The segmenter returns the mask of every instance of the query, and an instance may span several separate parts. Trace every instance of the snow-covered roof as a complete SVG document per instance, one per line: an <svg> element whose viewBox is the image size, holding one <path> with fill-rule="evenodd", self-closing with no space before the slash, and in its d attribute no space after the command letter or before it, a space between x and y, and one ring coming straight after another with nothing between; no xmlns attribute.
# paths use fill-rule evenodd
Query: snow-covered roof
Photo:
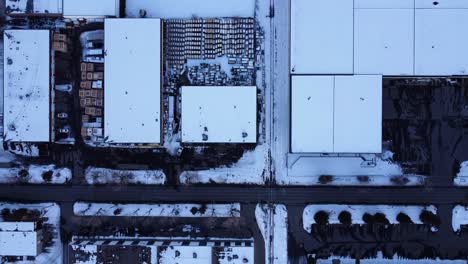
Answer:
<svg viewBox="0 0 468 264"><path fill-rule="evenodd" d="M5 140L28 142L49 142L50 138L50 34L48 30L6 30L4 33L4 134Z"/></svg>
<svg viewBox="0 0 468 264"><path fill-rule="evenodd" d="M468 25L468 0L444 0L440 1L424 0L297 0L291 0L291 40L290 57L292 74L330 75L343 74L378 74L392 76L437 76L468 75L468 49L465 44L468 40L467 34L460 34Z"/></svg>
<svg viewBox="0 0 468 264"><path fill-rule="evenodd" d="M5 0L6 13L13 14L62 14L62 0L42 0L38 1L30 0Z"/></svg>
<svg viewBox="0 0 468 264"><path fill-rule="evenodd" d="M140 143L157 144L161 143L161 37L161 19L105 19L105 26L105 83L104 92L105 96L104 113L104 132L108 142L115 143Z"/></svg>
<svg viewBox="0 0 468 264"><path fill-rule="evenodd" d="M413 0L354 0L354 7L357 8L387 8L406 9L413 9L415 4ZM433 0L429 1L433 2Z"/></svg>
<svg viewBox="0 0 468 264"><path fill-rule="evenodd" d="M185 86L181 88L182 92L182 119L181 123L182 131L182 142L187 143L256 143L257 113L257 91L255 86L244 86L240 87L226 86Z"/></svg>
<svg viewBox="0 0 468 264"><path fill-rule="evenodd" d="M468 47L466 44L468 41L468 35L459 33L464 31L468 26L468 2L465 1L465 9L416 9L415 16L415 28L416 34L415 41L415 71L416 75L468 75Z"/></svg>
<svg viewBox="0 0 468 264"><path fill-rule="evenodd" d="M0 231L35 231L36 224L33 222L0 222Z"/></svg>
<svg viewBox="0 0 468 264"><path fill-rule="evenodd" d="M159 262L162 263L169 263L190 264L194 263L207 264L212 264L212 247L204 246L171 246L164 249L160 249L159 253L160 257Z"/></svg>
<svg viewBox="0 0 468 264"><path fill-rule="evenodd" d="M382 109L382 75L356 75L354 76L292 76L291 151L298 153L304 152L317 153L381 153Z"/></svg>
<svg viewBox="0 0 468 264"><path fill-rule="evenodd" d="M440 0L436 1L432 0L415 0L415 7L418 8L433 8L437 9L452 8L468 8L468 2L465 0Z"/></svg>
<svg viewBox="0 0 468 264"><path fill-rule="evenodd" d="M355 74L372 74L395 75L414 75L414 9L402 8L395 8L377 9L355 9L354 18L354 70Z"/></svg>
<svg viewBox="0 0 468 264"><path fill-rule="evenodd" d="M353 74L353 0L320 0L316 1L304 0L291 0L291 73L296 74Z"/></svg>
<svg viewBox="0 0 468 264"><path fill-rule="evenodd" d="M334 76L318 76L314 77L302 76L294 76L292 79L292 111L291 120L292 124L291 147L293 152L333 152L333 115L334 107L333 103L334 99Z"/></svg>
<svg viewBox="0 0 468 264"><path fill-rule="evenodd" d="M146 17L162 18L166 19L173 18L180 18L190 19L194 17L205 18L234 17L255 17L256 0L225 0L221 1L217 0L203 0L203 2L190 0L127 0L125 9L127 17L139 17L140 13L140 10L146 10Z"/></svg>
<svg viewBox="0 0 468 264"><path fill-rule="evenodd" d="M92 0L63 0L63 12L65 17L75 16L82 17L119 17L120 9L120 0L98 0L100 1Z"/></svg>
<svg viewBox="0 0 468 264"><path fill-rule="evenodd" d="M38 253L37 237L37 233L35 230L35 223L31 222L0 222L0 256L36 256Z"/></svg>

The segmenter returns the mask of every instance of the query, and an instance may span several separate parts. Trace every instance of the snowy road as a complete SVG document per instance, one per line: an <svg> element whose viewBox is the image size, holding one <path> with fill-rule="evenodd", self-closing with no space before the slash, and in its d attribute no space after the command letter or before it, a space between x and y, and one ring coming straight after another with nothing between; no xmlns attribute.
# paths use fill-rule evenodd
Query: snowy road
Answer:
<svg viewBox="0 0 468 264"><path fill-rule="evenodd" d="M160 201L173 202L189 201L194 202L229 202L252 203L266 202L279 203L287 205L305 205L309 203L336 203L359 204L427 204L442 205L463 203L467 198L467 192L463 189L456 189L452 187L412 188L405 187L395 188L363 188L345 187L341 188L327 187L288 188L234 187L215 187L209 186L174 188L147 186L98 186L94 187L86 186L18 186L0 185L0 200L29 201L38 201L73 202L78 200L100 202L112 201L117 202L156 202Z"/></svg>

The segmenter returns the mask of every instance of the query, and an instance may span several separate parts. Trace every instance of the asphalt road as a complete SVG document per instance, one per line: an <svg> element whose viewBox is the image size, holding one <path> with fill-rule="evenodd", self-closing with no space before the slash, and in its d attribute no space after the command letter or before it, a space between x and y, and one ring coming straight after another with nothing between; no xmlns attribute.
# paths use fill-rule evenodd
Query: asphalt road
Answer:
<svg viewBox="0 0 468 264"><path fill-rule="evenodd" d="M279 203L287 205L303 205L311 203L336 203L359 204L424 204L445 205L463 203L468 200L468 190L463 188L445 187L437 187L415 188L409 187L394 188L319 187L290 187L286 188L280 187L245 187L199 186L175 188L148 186L88 186L82 185L76 186L54 186L50 185L44 186L24 185L20 186L0 185L0 200L48 202L65 202L84 201L105 202L109 201L116 202L206 202L215 203L228 202L253 203L266 202Z"/></svg>

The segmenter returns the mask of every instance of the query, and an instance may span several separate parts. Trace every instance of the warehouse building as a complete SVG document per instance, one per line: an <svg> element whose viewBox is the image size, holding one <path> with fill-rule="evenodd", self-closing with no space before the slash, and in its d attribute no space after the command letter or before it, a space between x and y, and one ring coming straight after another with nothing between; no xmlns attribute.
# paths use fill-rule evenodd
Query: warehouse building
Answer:
<svg viewBox="0 0 468 264"><path fill-rule="evenodd" d="M104 132L107 143L122 144L147 144L158 145L162 143L162 113L161 109L162 69L162 24L160 19L105 19L105 47L104 80L105 85L104 94Z"/></svg>
<svg viewBox="0 0 468 264"><path fill-rule="evenodd" d="M241 263L254 264L254 243L253 239L237 239L233 240L225 239L221 240L199 239L194 238L189 240L179 239L166 239L162 238L154 239L121 238L123 239L85 237L87 238L74 238L68 247L69 255L68 263L104 263L121 260L125 260L126 263L149 263L153 264L174 263L178 263L182 264L187 263L207 264L230 263L234 264Z"/></svg>
<svg viewBox="0 0 468 264"><path fill-rule="evenodd" d="M51 94L50 89L51 85L50 54L50 32L47 30L5 30L4 35L4 121L3 133L5 141L18 142L41 142L45 143L51 141Z"/></svg>
<svg viewBox="0 0 468 264"><path fill-rule="evenodd" d="M364 75L360 76L292 76L291 143L291 152L296 153L381 153L382 146L382 75Z"/></svg>
<svg viewBox="0 0 468 264"><path fill-rule="evenodd" d="M63 0L63 16L71 18L75 17L78 18L83 17L87 18L91 17L93 18L108 17L120 17L120 0L98 0L100 1L92 0Z"/></svg>
<svg viewBox="0 0 468 264"><path fill-rule="evenodd" d="M55 16L59 17L62 16L63 10L63 5L62 0L42 0L38 1L32 0L5 0L5 14L12 16Z"/></svg>
<svg viewBox="0 0 468 264"><path fill-rule="evenodd" d="M255 86L234 87L232 86L185 86L181 88L181 98L182 102L181 111L182 143L256 143L257 137L257 90Z"/></svg>
<svg viewBox="0 0 468 264"><path fill-rule="evenodd" d="M47 16L60 17L79 18L83 17L87 18L92 17L94 18L99 17L119 17L120 13L120 0L101 0L97 1L93 0L20 0L5 0L6 14L13 16Z"/></svg>
<svg viewBox="0 0 468 264"><path fill-rule="evenodd" d="M0 256L14 256L21 257L23 256L34 257L41 253L42 249L42 232L39 228L38 230L35 222L0 222Z"/></svg>
<svg viewBox="0 0 468 264"><path fill-rule="evenodd" d="M468 40L467 34L461 34L468 26L468 1L438 0L408 0L404 1L386 0L379 1L365 0L291 0L291 74L378 74L386 76L439 76L468 75L468 49L465 44Z"/></svg>

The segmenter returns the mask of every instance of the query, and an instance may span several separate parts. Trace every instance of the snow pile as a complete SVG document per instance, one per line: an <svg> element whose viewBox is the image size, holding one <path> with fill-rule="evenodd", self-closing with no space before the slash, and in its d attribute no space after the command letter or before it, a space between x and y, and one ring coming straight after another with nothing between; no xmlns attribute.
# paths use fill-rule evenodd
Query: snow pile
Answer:
<svg viewBox="0 0 468 264"><path fill-rule="evenodd" d="M44 248L43 252L36 257L35 260L25 261L20 262L23 264L62 264L63 252L63 247L62 243L60 239L60 208L57 204L53 203L29 204L4 203L0 203L0 211L7 209L12 210L25 209L33 211L36 210L40 212L40 218L45 220L44 224L47 224L53 226L52 245L49 247Z"/></svg>
<svg viewBox="0 0 468 264"><path fill-rule="evenodd" d="M454 184L458 186L468 186L468 161L463 161L460 166L460 170L454 180Z"/></svg>
<svg viewBox="0 0 468 264"><path fill-rule="evenodd" d="M221 1L217 0L203 0L199 1L187 0L126 0L126 17L140 17L141 13L145 13L147 17L162 18L166 19L173 18L184 18L189 19L195 17L205 18L226 17L253 17L255 8L255 0L225 0Z"/></svg>
<svg viewBox="0 0 468 264"><path fill-rule="evenodd" d="M397 219L398 214L402 213L408 216L414 224L423 224L420 218L420 214L424 211L428 211L435 215L437 214L437 208L434 206L408 206L386 205L348 205L326 204L322 204L318 205L310 205L305 208L303 214L303 227L307 232L312 233L311 225L316 224L315 215L319 212L324 212L328 214L328 224L341 224L339 218L339 214L345 211L351 214L351 218L352 224L357 224L361 225L366 223L363 219L363 217L366 213L370 215L374 215L378 213L384 214L390 224L397 224L401 223Z"/></svg>
<svg viewBox="0 0 468 264"><path fill-rule="evenodd" d="M11 146L11 142L7 151L16 155L28 157L39 157L39 148L36 144L30 143L14 142L15 148L16 149L12 149Z"/></svg>
<svg viewBox="0 0 468 264"><path fill-rule="evenodd" d="M414 260L401 258L396 255L390 259L384 258L382 252L378 252L376 258L372 259L360 259L360 264L392 264L396 263L401 264L466 264L466 260L452 260L430 259L422 259ZM351 258L343 257L337 257L333 256L327 259L318 259L316 263L319 264L335 264L339 260L341 264L355 264L356 260Z"/></svg>
<svg viewBox="0 0 468 264"><path fill-rule="evenodd" d="M246 264L244 263L250 264L248 263L254 264L254 248L252 247L223 247L217 254L218 262L214 262L216 263L223 264ZM207 262L210 263L212 262Z"/></svg>
<svg viewBox="0 0 468 264"><path fill-rule="evenodd" d="M85 177L88 184L134 184L157 185L163 185L166 181L166 176L162 170L117 170L104 168L88 167L85 172Z"/></svg>
<svg viewBox="0 0 468 264"><path fill-rule="evenodd" d="M187 217L191 218L196 217L240 217L240 204L236 203L232 204L115 204L78 202L74 204L74 214L81 216L116 216L149 217Z"/></svg>
<svg viewBox="0 0 468 264"><path fill-rule="evenodd" d="M279 264L288 263L288 235L287 210L284 205L273 205L257 204L255 212L256 220L265 242L265 264Z"/></svg>
<svg viewBox="0 0 468 264"><path fill-rule="evenodd" d="M466 206L464 206L458 205L454 207L452 214L452 227L454 231L455 232L459 233L461 230L462 225L468 225L468 207Z"/></svg>
<svg viewBox="0 0 468 264"><path fill-rule="evenodd" d="M80 256L85 256L81 259L75 258L75 260L74 264L92 264L97 263L97 255L98 251L96 245L72 245L71 247L74 251L78 251L80 252Z"/></svg>
<svg viewBox="0 0 468 264"><path fill-rule="evenodd" d="M62 184L66 183L71 180L72 176L72 171L68 168L58 168L54 165L31 165L27 166L18 167L10 168L0 168L0 183L19 183L17 182L32 184Z"/></svg>
<svg viewBox="0 0 468 264"><path fill-rule="evenodd" d="M265 183L265 170L267 165L266 162L268 158L268 150L266 145L258 145L254 150L245 152L239 161L232 165L208 170L196 171L186 171L181 173L180 178L180 182L183 184L197 184L201 183L206 184L210 183L227 184L253 184L260 185Z"/></svg>
<svg viewBox="0 0 468 264"><path fill-rule="evenodd" d="M191 246L170 246L160 251L159 256L159 264L173 264L175 263L182 264L201 263L199 264L207 263L211 263L212 255L212 251L211 247Z"/></svg>

